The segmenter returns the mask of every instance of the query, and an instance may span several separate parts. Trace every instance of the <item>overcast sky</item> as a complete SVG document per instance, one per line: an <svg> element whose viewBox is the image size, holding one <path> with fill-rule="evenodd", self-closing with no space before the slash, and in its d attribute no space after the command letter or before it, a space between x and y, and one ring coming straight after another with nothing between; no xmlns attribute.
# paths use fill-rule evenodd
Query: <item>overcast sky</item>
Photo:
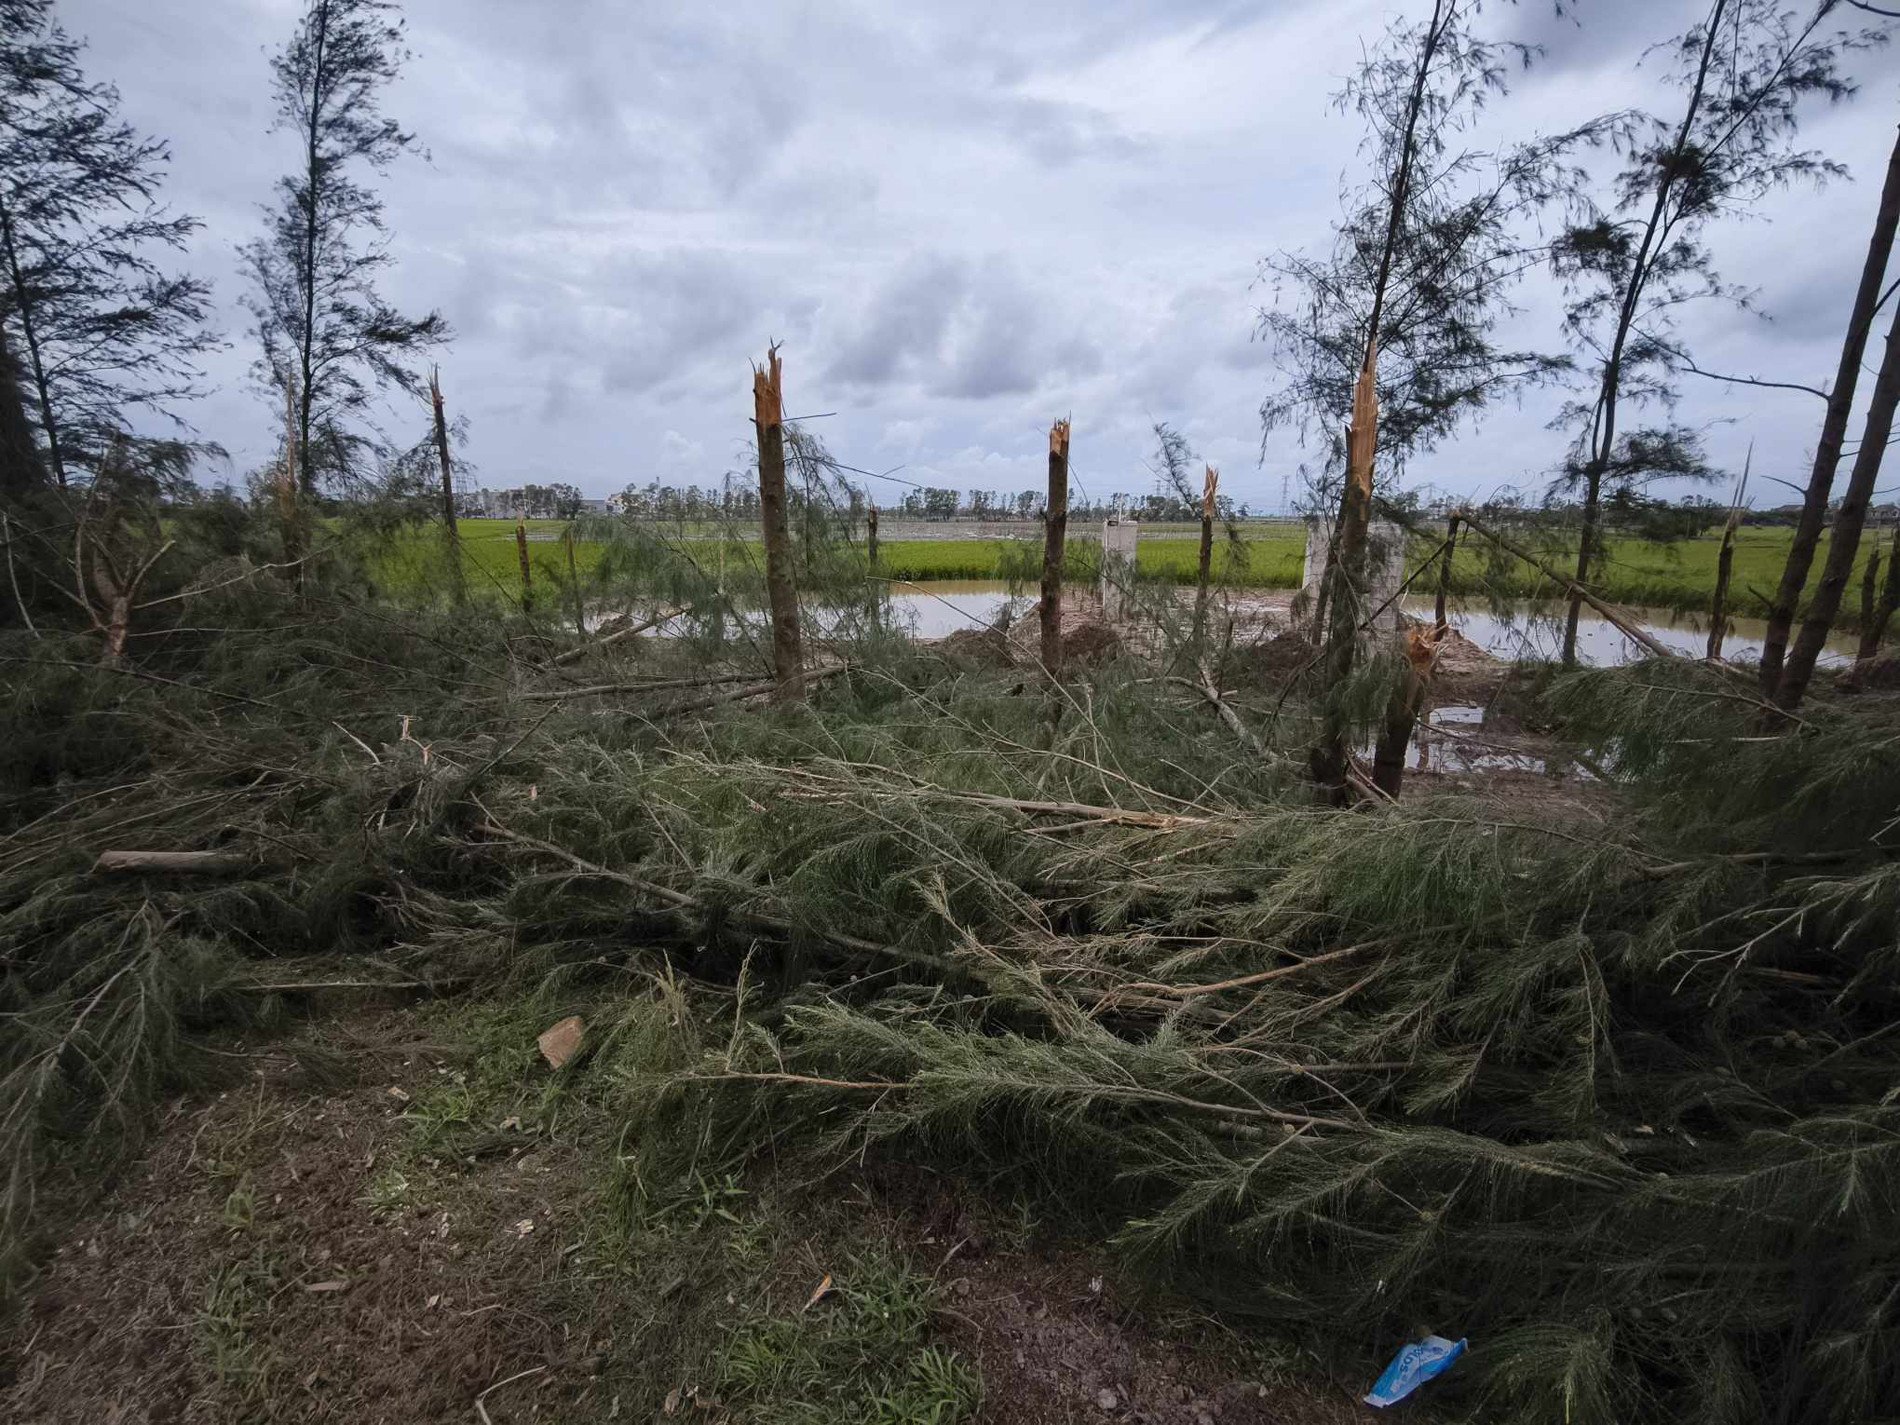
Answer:
<svg viewBox="0 0 1900 1425"><path fill-rule="evenodd" d="M781 340L790 413L838 412L817 426L841 460L919 483L1010 491L1040 485L1050 419L1073 415L1075 470L1090 494L1145 490L1150 424L1169 419L1223 472L1224 489L1259 508L1280 508L1303 454L1289 433L1261 445L1257 405L1274 378L1270 351L1255 340L1259 260L1277 250L1325 247L1342 177L1357 180L1358 126L1329 97L1391 16L1424 8L1385 0L1042 0L1038 3L707 0L409 0L413 58L386 106L430 148L384 183L397 263L385 291L399 306L441 309L458 334L440 360L450 409L471 422L467 454L488 486L568 480L595 496L652 479L711 484L747 458L750 362ZM291 32L301 0L59 0L63 22L91 42L90 71L119 85L127 118L173 144L172 203L205 219L190 265L213 280L231 350L213 364L216 393L192 411L201 434L227 446L239 477L272 454L271 408L246 375L253 356L234 248L257 233L273 179L295 158L289 134L271 134L267 58ZM1703 365L1822 385L1830 378L1900 104L1894 57L1858 61L1859 99L1812 115L1803 138L1849 164L1853 180L1779 196L1711 237L1725 276L1758 289L1762 317L1708 306L1684 326ZM1673 103L1642 51L1706 8L1706 0L1572 0L1582 27L1549 18L1550 0L1526 0L1518 10L1493 5L1493 24L1547 43L1549 58L1488 113L1486 142L1567 126L1609 107ZM1707 424L1715 460L1734 469L1755 441L1756 504L1794 498L1761 477L1802 480L1821 412L1814 397L1692 384L1680 415ZM1566 438L1545 428L1561 397L1551 392L1496 412L1411 470L1407 480L1461 493L1544 488ZM1555 344L1554 308L1531 292L1530 338ZM391 432L419 437L424 413L406 404L388 417ZM896 480L870 486L882 504L902 495Z"/></svg>

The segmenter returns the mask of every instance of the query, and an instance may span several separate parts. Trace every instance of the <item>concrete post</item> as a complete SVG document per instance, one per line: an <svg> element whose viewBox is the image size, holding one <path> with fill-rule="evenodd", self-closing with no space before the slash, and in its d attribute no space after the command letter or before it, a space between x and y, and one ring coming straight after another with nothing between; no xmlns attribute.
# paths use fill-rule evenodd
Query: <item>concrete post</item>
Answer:
<svg viewBox="0 0 1900 1425"><path fill-rule="evenodd" d="M1110 516L1103 524L1101 540L1100 596L1103 622L1110 624L1120 624L1126 620L1135 571L1138 536L1138 521L1125 516Z"/></svg>

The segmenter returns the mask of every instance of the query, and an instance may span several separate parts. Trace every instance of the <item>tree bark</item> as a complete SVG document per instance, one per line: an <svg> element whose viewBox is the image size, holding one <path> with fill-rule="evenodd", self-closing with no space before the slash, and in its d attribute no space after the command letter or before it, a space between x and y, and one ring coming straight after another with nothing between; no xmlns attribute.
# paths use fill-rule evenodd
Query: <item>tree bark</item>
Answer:
<svg viewBox="0 0 1900 1425"><path fill-rule="evenodd" d="M453 475L444 401L439 381L439 371L432 368L430 380L433 432L440 473L442 513L453 597L459 605L463 598L463 576L458 523L453 484Z"/></svg>
<svg viewBox="0 0 1900 1425"><path fill-rule="evenodd" d="M1900 605L1900 519L1896 521L1886 563L1886 574L1880 596L1874 607L1871 618L1864 619L1856 659L1857 668L1871 661L1877 654L1896 610Z"/></svg>
<svg viewBox="0 0 1900 1425"><path fill-rule="evenodd" d="M581 587L578 570L575 542L575 524L570 520L564 531L566 555L577 635L584 639L587 633Z"/></svg>
<svg viewBox="0 0 1900 1425"><path fill-rule="evenodd" d="M1574 667L1582 595L1600 552L1601 487L1614 452L1623 360L1658 250L1664 246L1658 235L1665 229L1664 216L1678 176L1690 168L1682 160L1688 148L1722 30L1726 0L1716 0L1706 22L1706 33L1697 73L1675 141L1658 166L1660 175L1648 220L1630 268L1599 387L1589 456L1585 468L1585 496L1577 565L1566 622L1561 661L1565 667Z"/></svg>
<svg viewBox="0 0 1900 1425"><path fill-rule="evenodd" d="M532 575L524 517L518 513L517 518L516 539L519 567L522 585L522 607L525 612L531 612L533 607L532 582Z"/></svg>
<svg viewBox="0 0 1900 1425"><path fill-rule="evenodd" d="M1780 680L1795 615L1813 564L1840 460L1865 350L1872 331L1893 243L1900 226L1900 134L1897 130L1868 249L1844 340L1799 518L1776 594L1771 603L1759 671L1764 693L1772 697Z"/></svg>
<svg viewBox="0 0 1900 1425"><path fill-rule="evenodd" d="M1423 636L1415 629L1407 632L1404 647L1404 657L1398 680L1390 695L1384 723L1375 750L1372 781L1375 788L1395 801L1400 794L1405 768L1405 759L1429 685L1430 670L1439 635Z"/></svg>
<svg viewBox="0 0 1900 1425"><path fill-rule="evenodd" d="M1205 468L1204 489L1201 511L1201 524L1197 571L1197 590L1193 629L1193 637L1197 648L1204 637L1206 610L1210 595L1212 555L1219 475L1215 468L1208 464Z"/></svg>
<svg viewBox="0 0 1900 1425"><path fill-rule="evenodd" d="M0 324L0 497L17 498L44 485L45 475L26 409L19 368L10 348L4 326Z"/></svg>
<svg viewBox="0 0 1900 1425"><path fill-rule="evenodd" d="M298 588L305 589L308 567L303 561L308 553L301 515L300 480L301 448L298 415L299 403L294 384L286 381L285 444L284 461L277 492L286 561L296 562Z"/></svg>
<svg viewBox="0 0 1900 1425"><path fill-rule="evenodd" d="M1434 635L1436 639L1443 640L1449 634L1448 613L1448 601L1461 516L1455 513L1448 518L1446 545L1440 567L1434 607Z"/></svg>
<svg viewBox="0 0 1900 1425"><path fill-rule="evenodd" d="M319 156L319 137L326 100L325 88L329 9L328 0L317 0L316 29L310 108L304 120L306 199L304 207L303 260L301 273L303 325L297 341L300 366L297 431L299 447L306 455L299 472L300 495L315 495L314 472L306 456L310 448L314 406L314 382L317 287L316 267L319 236L320 191L328 173Z"/></svg>
<svg viewBox="0 0 1900 1425"><path fill-rule="evenodd" d="M1070 442L1070 422L1065 419L1054 422L1050 431L1048 465L1048 499L1045 520L1045 548L1041 586L1040 625L1041 660L1048 677L1055 678L1060 672L1062 657L1061 639L1062 627L1061 607L1068 499L1068 473Z"/></svg>
<svg viewBox="0 0 1900 1425"><path fill-rule="evenodd" d="M1900 309L1898 305L1888 332L1861 439L1848 484L1833 520L1822 578L1788 656L1773 698L1782 709L1795 709L1804 696L1852 572L1866 514L1893 425L1896 406L1900 401Z"/></svg>
<svg viewBox="0 0 1900 1425"><path fill-rule="evenodd" d="M1711 661L1720 660L1726 635L1728 618L1727 600L1734 559L1734 544L1740 519L1740 508L1732 510L1725 527L1719 555L1715 585L1711 604L1710 625L1705 652L1706 658Z"/></svg>
<svg viewBox="0 0 1900 1425"><path fill-rule="evenodd" d="M34 308L19 261L11 217L4 207L0 207L0 245L3 245L20 321L50 465L58 485L62 490L68 483L58 424L53 408L49 379L36 328Z"/></svg>
<svg viewBox="0 0 1900 1425"><path fill-rule="evenodd" d="M871 569L875 570L878 566L879 548L879 513L876 505L873 503L868 506L867 517L867 546L868 562Z"/></svg>
<svg viewBox="0 0 1900 1425"><path fill-rule="evenodd" d="M1347 471L1333 553L1324 581L1332 586L1323 689L1328 703L1322 714L1322 732L1309 757L1310 770L1323 798L1336 802L1345 800L1350 753L1347 720L1337 702L1337 692L1351 674L1355 659L1363 591L1365 550L1371 512L1373 457L1377 442L1376 345L1370 349L1355 388L1353 418L1346 431Z"/></svg>
<svg viewBox="0 0 1900 1425"><path fill-rule="evenodd" d="M777 701L800 701L806 696L802 643L787 507L781 365L776 346L769 349L765 368L755 367L753 384L758 451L760 498Z"/></svg>

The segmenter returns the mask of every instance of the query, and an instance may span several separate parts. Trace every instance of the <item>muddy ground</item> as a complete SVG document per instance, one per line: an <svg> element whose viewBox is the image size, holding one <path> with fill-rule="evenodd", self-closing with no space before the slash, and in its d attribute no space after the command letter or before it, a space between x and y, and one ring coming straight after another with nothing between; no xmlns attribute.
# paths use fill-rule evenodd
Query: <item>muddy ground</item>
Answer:
<svg viewBox="0 0 1900 1425"><path fill-rule="evenodd" d="M22 1422L451 1421L966 1419L980 1372L980 1420L1320 1425L1364 1417L1359 1382L1334 1382L1298 1353L1240 1339L1206 1317L1113 1280L1089 1251L918 1172L872 1174L811 1189L769 1181L714 1180L630 1224L609 1091L587 1104L560 1092L534 1052L532 1022L509 1007L435 1005L335 1006L284 1041L228 1046L232 1075L224 1091L169 1104L138 1159L70 1224L0 1341L0 1419ZM930 1394L947 1372L962 1415ZM863 1401L851 1395L850 1371L864 1373Z"/></svg>

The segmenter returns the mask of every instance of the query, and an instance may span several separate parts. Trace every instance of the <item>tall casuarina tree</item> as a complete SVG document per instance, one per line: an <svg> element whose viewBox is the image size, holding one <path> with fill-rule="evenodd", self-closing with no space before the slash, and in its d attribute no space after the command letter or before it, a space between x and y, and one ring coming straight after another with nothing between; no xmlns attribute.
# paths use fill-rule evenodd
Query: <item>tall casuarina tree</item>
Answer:
<svg viewBox="0 0 1900 1425"><path fill-rule="evenodd" d="M1498 333L1517 281L1548 258L1534 221L1539 209L1564 198L1580 177L1569 157L1575 148L1614 132L1614 119L1493 152L1467 147L1462 137L1490 97L1505 90L1511 67L1529 62L1533 50L1485 39L1473 29L1482 0L1432 0L1427 16L1395 23L1350 79L1341 100L1364 120L1372 179L1364 189L1348 192L1331 251L1318 257L1282 253L1263 268L1293 302L1261 313L1261 332L1272 341L1282 379L1260 408L1266 433L1286 424L1316 425L1329 435L1329 474L1344 475L1343 489L1323 480L1319 496L1339 509L1315 621L1326 637L1324 726L1312 759L1315 778L1331 797L1343 795L1351 721L1338 706L1340 691L1354 670L1363 608L1363 565L1375 459L1389 471L1448 436L1487 403L1561 373L1564 359L1505 345Z"/></svg>
<svg viewBox="0 0 1900 1425"><path fill-rule="evenodd" d="M278 182L265 236L243 250L256 289L249 302L262 350L258 372L270 390L273 412L290 396L292 429L285 434L299 452L299 481L304 497L347 475L359 450L380 444L365 419L376 395L391 385L419 398L426 386L422 358L451 334L439 313L406 317L380 295L376 283L391 263L382 199L356 175L384 176L398 157L419 150L414 137L381 111L382 94L408 56L397 8L386 0L310 0L288 45L272 60L278 129L297 139L297 165Z"/></svg>
<svg viewBox="0 0 1900 1425"><path fill-rule="evenodd" d="M1840 166L1795 144L1800 104L1815 97L1838 101L1853 92L1838 70L1840 55L1874 36L1827 28L1837 0L1825 0L1802 22L1778 0L1712 0L1703 20L1664 48L1677 58L1673 77L1686 96L1676 119L1649 118L1645 137L1629 147L1611 205L1590 211L1564 234L1555 249L1555 270L1571 291L1565 326L1590 373L1591 396L1568 406L1560 419L1580 430L1558 483L1582 495L1582 523L1575 579L1588 585L1602 559L1601 519L1605 492L1634 491L1651 480L1706 475L1693 434L1671 424L1632 430L1622 424L1625 405L1670 404L1686 356L1674 339L1674 315L1685 304L1704 298L1746 299L1720 279L1703 238L1708 225L1793 182L1837 175ZM1563 662L1574 663L1581 600L1573 595L1566 620Z"/></svg>
<svg viewBox="0 0 1900 1425"><path fill-rule="evenodd" d="M12 378L0 401L20 389L37 448L31 463L64 485L73 470L93 467L141 410L176 419L176 404L197 394L198 357L217 342L205 324L207 287L195 278L168 273L162 264L200 225L195 218L172 213L157 200L170 155L164 142L144 136L117 117L118 95L112 86L89 80L80 64L84 48L56 25L50 0L0 0L0 379ZM9 444L18 444L17 420L7 419Z"/></svg>

